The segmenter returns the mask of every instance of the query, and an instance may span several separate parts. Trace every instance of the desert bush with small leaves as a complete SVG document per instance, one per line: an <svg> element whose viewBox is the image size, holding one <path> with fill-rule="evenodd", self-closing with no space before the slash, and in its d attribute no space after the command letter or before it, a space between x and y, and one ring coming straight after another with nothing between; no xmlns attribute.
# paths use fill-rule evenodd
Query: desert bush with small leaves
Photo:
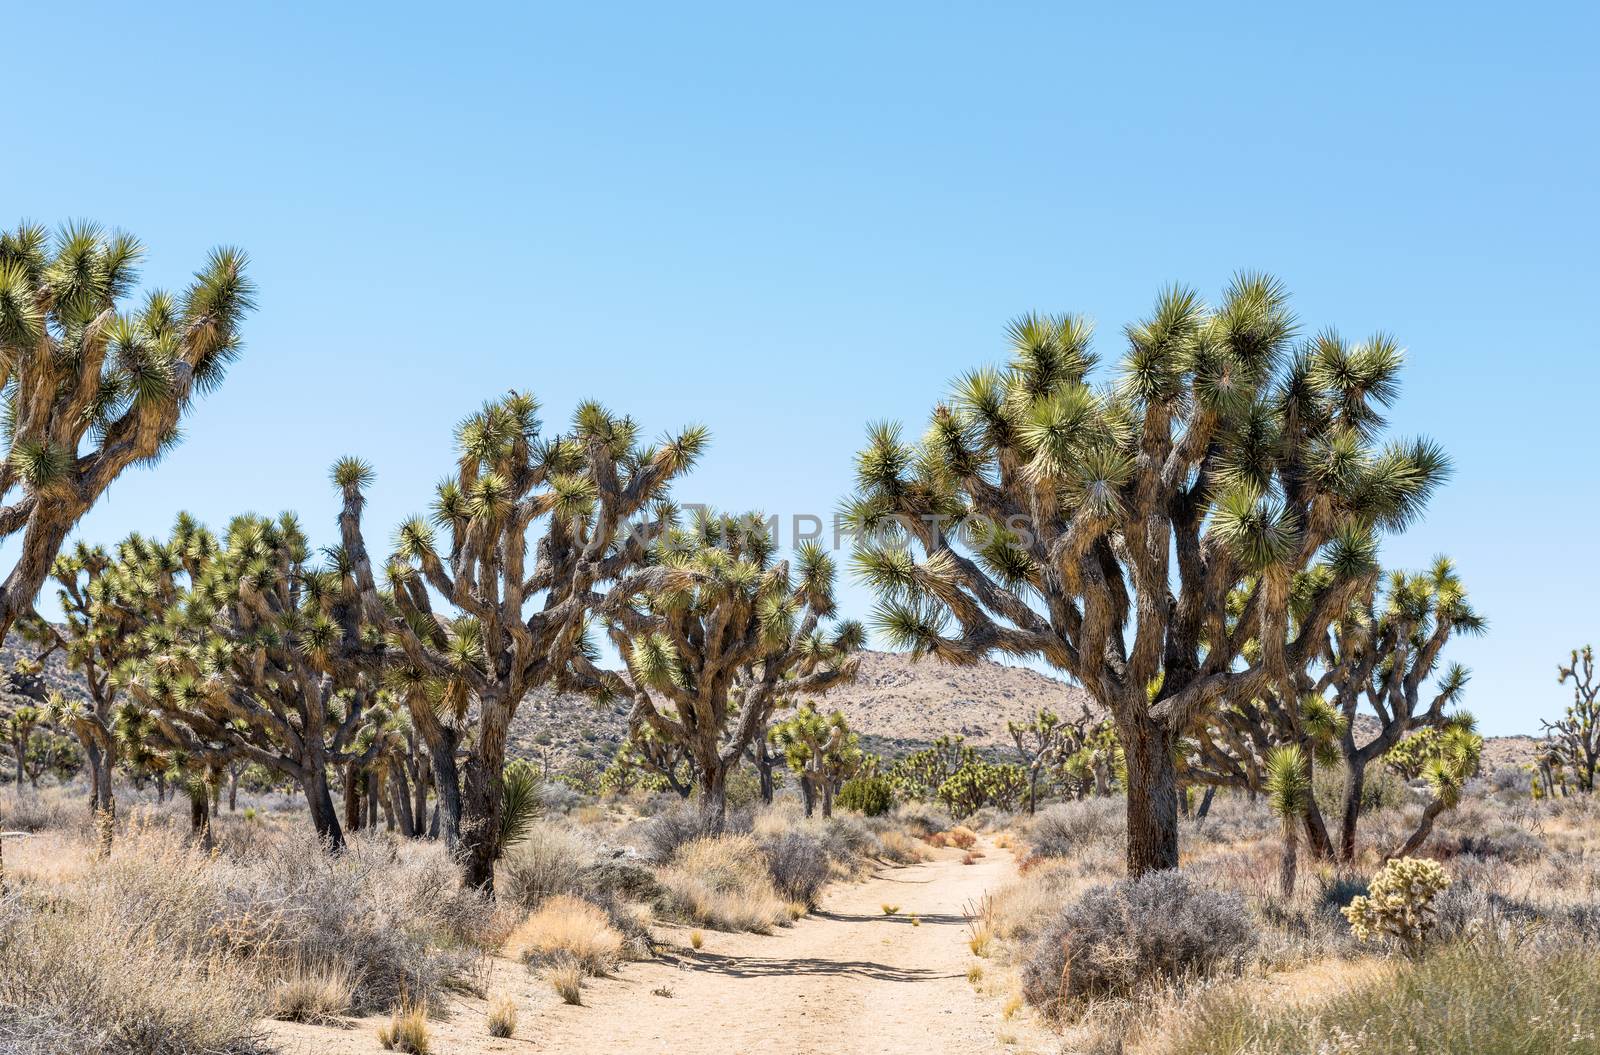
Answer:
<svg viewBox="0 0 1600 1055"><path fill-rule="evenodd" d="M1022 969L1023 991L1029 1002L1048 1011L1058 1011L1068 999L1101 995L1128 995L1147 983L1197 977L1239 965L1257 943L1257 927L1241 896L1200 887L1178 872L1164 871L1093 888L1065 907L1029 950Z"/></svg>
<svg viewBox="0 0 1600 1055"><path fill-rule="evenodd" d="M815 906L817 895L830 876L829 857L823 841L813 833L798 828L760 837L759 845L773 883L780 894L792 901L799 902L809 908Z"/></svg>

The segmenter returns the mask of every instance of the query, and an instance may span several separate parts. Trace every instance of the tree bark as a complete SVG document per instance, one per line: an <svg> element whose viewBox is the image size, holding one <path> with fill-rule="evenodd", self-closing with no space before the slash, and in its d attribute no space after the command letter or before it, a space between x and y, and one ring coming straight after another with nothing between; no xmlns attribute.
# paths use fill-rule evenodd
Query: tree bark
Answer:
<svg viewBox="0 0 1600 1055"><path fill-rule="evenodd" d="M494 866L497 856L502 807L505 745L511 710L501 701L491 698L480 700L479 738L475 749L467 757L464 775L459 840L457 855L462 863L465 881L469 886L489 894L494 892Z"/></svg>
<svg viewBox="0 0 1600 1055"><path fill-rule="evenodd" d="M1280 893L1286 900L1292 898L1296 884L1298 857L1298 842L1301 824L1296 818L1287 817L1284 824L1284 843L1280 867Z"/></svg>
<svg viewBox="0 0 1600 1055"><path fill-rule="evenodd" d="M316 832L330 853L341 853L345 847L345 840L324 768L315 768L303 783L302 788L308 803Z"/></svg>
<svg viewBox="0 0 1600 1055"><path fill-rule="evenodd" d="M437 806L434 822L430 829L430 838L439 838L442 833L447 850L453 855L458 852L461 835L463 810L461 790L461 781L454 752L460 734L452 727L440 726L437 744L430 742L429 746L433 769Z"/></svg>
<svg viewBox="0 0 1600 1055"><path fill-rule="evenodd" d="M1129 876L1136 877L1150 872L1177 868L1179 863L1177 808L1177 775L1172 753L1172 736L1160 723L1141 717L1136 722L1120 723L1128 774L1127 803L1127 868Z"/></svg>
<svg viewBox="0 0 1600 1055"><path fill-rule="evenodd" d="M1428 803L1421 817L1417 828L1402 846L1386 855L1384 859L1385 862L1395 858L1408 856L1420 848L1432 832L1436 818L1444 809L1444 801L1436 796Z"/></svg>
<svg viewBox="0 0 1600 1055"><path fill-rule="evenodd" d="M1201 803L1196 812L1196 822L1201 823L1206 819L1214 799L1216 791L1216 785L1209 785L1204 794Z"/></svg>
<svg viewBox="0 0 1600 1055"><path fill-rule="evenodd" d="M1356 759L1347 759L1343 794L1339 852L1339 861L1348 863L1354 860L1356 847L1356 833L1363 792L1365 763Z"/></svg>
<svg viewBox="0 0 1600 1055"><path fill-rule="evenodd" d="M729 768L718 759L713 764L701 766L701 793L700 810L708 835L722 835L726 825L726 782Z"/></svg>
<svg viewBox="0 0 1600 1055"><path fill-rule="evenodd" d="M389 773L391 786L392 814L402 836L413 839L418 835L417 822L412 799L405 775L399 766L390 766Z"/></svg>

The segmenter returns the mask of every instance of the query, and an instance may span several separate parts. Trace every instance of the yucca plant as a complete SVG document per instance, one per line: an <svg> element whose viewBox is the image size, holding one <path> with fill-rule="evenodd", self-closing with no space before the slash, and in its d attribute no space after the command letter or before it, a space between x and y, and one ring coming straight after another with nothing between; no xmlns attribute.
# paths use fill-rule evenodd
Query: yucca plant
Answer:
<svg viewBox="0 0 1600 1055"><path fill-rule="evenodd" d="M610 604L601 610L608 634L627 664L626 679L579 657L588 674L582 683L591 691L633 700L632 723L648 726L659 738L685 746L693 758L703 814L710 830L721 831L725 820L727 778L781 705L823 692L854 675L865 632L853 621L834 622L834 564L825 551L813 542L799 546L793 576L788 561L775 560L775 544L764 520L756 515L727 518L701 509L688 526L670 528L657 539L628 604Z"/></svg>
<svg viewBox="0 0 1600 1055"><path fill-rule="evenodd" d="M1029 316L1013 324L1011 363L969 373L936 409L920 442L908 443L896 425L875 425L858 460L858 490L847 511L858 538L856 568L881 597L876 622L891 643L951 663L974 663L991 654L1042 660L1081 683L1115 720L1126 765L1129 872L1177 867L1178 740L1218 701L1255 698L1268 685L1282 684L1319 648L1330 625L1374 574L1375 533L1401 528L1415 518L1447 471L1444 454L1428 441L1381 443L1382 411L1397 396L1401 351L1386 335L1353 345L1329 331L1299 344L1285 289L1269 277L1246 275L1236 278L1214 310L1186 288L1163 291L1150 317L1126 327L1127 350L1110 385L1094 387L1090 326L1081 316ZM1314 570L1302 620L1291 635L1289 610L1297 578ZM1245 597L1230 631L1225 599L1242 587ZM1261 644L1253 658L1244 654L1249 639Z"/></svg>
<svg viewBox="0 0 1600 1055"><path fill-rule="evenodd" d="M334 468L334 481L344 497L341 532L364 623L381 631L416 677L419 690L432 691L443 710L464 719L469 706L476 705L475 733L466 751L453 849L473 887L492 892L499 840L507 734L515 712L531 690L547 685L566 687L577 655L584 653L587 616L616 592L618 605L638 586L629 574L643 561L661 522L671 483L690 468L707 442L704 428L689 428L655 446L641 445L638 424L590 402L579 407L567 434L544 435L533 396L514 391L465 419L456 430L456 471L436 489L431 518L415 517L401 525L387 572L390 590L380 590L359 521L372 470L356 458L343 459ZM444 803L457 793L442 772L439 792ZM433 757L442 763L447 752L431 743Z"/></svg>
<svg viewBox="0 0 1600 1055"><path fill-rule="evenodd" d="M241 348L240 323L254 307L254 287L246 275L246 255L234 248L217 249L180 295L151 291L137 310L124 305L136 289L143 247L132 235L74 222L51 235L43 226L24 224L0 234L0 411L5 457L0 462L0 539L21 538L10 570L0 587L0 637L31 608L68 534L120 474L131 465L153 463L179 440L179 422L195 397L216 388Z"/></svg>
<svg viewBox="0 0 1600 1055"><path fill-rule="evenodd" d="M1300 828L1312 794L1312 785L1305 755L1297 744L1285 744L1272 749L1266 760L1266 785L1269 807L1281 820L1284 844L1280 866L1280 892L1285 899L1292 897L1297 879Z"/></svg>

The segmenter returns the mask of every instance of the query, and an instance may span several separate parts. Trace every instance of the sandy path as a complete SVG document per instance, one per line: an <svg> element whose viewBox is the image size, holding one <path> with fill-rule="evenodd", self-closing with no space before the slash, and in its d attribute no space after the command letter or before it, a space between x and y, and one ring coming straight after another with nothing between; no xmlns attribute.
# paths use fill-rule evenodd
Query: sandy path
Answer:
<svg viewBox="0 0 1600 1055"><path fill-rule="evenodd" d="M522 1017L515 1039L495 1040L485 1035L482 1001L462 1000L435 1028L436 1050L445 1055L467 1052L602 1052L608 1055L744 1055L896 1055L1043 1050L1045 1039L1021 1020L1002 1020L1003 995L980 994L966 977L974 958L968 948L967 912L983 893L1015 875L1011 853L986 846L983 860L963 866L958 852L942 851L936 861L902 868L883 868L865 882L832 884L817 912L769 936L706 931L702 950L674 950L653 961L625 965L616 977L589 982L583 1007L562 1006L539 979L515 964L497 963L492 987L518 1001ZM373 1018L344 1031L272 1023L272 1038L289 1053L377 1052ZM686 931L672 930L663 936L686 944ZM882 914L884 903L900 907L893 917Z"/></svg>

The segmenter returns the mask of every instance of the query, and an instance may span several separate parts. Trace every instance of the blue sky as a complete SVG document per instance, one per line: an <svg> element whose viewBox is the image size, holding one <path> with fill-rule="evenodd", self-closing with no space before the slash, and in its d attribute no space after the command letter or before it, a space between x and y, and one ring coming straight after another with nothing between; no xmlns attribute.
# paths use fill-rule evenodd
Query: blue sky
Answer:
<svg viewBox="0 0 1600 1055"><path fill-rule="evenodd" d="M1260 8L964 5L604 5L0 5L12 104L5 108L0 223L85 217L132 230L149 244L148 281L176 287L218 242L246 247L262 292L245 359L188 421L186 443L157 470L127 475L81 527L93 541L165 529L180 506L216 523L243 510L297 509L318 537L331 538L334 505L325 470L339 454L361 453L379 470L368 517L375 535L424 504L449 464L450 426L484 399L516 386L537 392L554 421L592 395L659 432L695 420L711 426L714 445L682 494L726 507L829 512L846 489L866 421L894 417L917 427L953 375L1003 355L1003 324L1025 309L1085 311L1099 322L1103 355L1117 354L1119 328L1174 279L1215 295L1237 268L1270 270L1289 284L1306 327L1395 332L1410 354L1396 430L1435 436L1453 453L1457 472L1423 524L1385 546L1385 562L1413 567L1441 550L1453 554L1492 632L1452 650L1476 672L1466 703L1489 732L1532 731L1564 703L1553 668L1569 647L1600 637L1594 476L1596 367L1597 15L1578 5ZM865 615L871 598L852 584L846 607Z"/></svg>

